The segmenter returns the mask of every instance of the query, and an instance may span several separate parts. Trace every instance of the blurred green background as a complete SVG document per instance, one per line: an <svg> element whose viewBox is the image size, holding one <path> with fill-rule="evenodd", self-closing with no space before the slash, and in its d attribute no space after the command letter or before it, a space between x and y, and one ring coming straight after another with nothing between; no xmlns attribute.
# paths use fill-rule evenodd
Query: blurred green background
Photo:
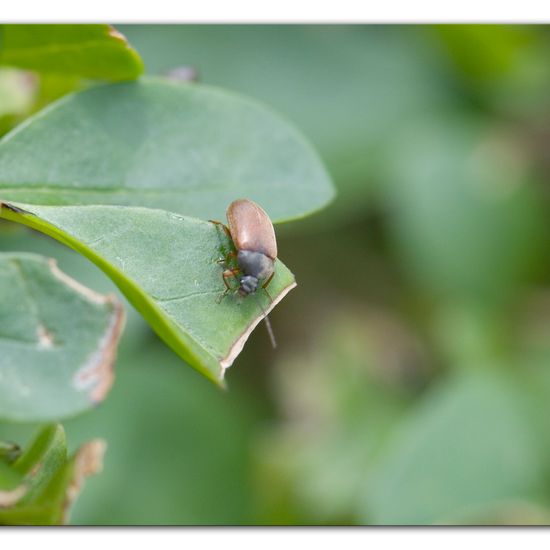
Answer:
<svg viewBox="0 0 550 550"><path fill-rule="evenodd" d="M265 102L294 122L319 150L339 190L336 202L309 219L277 227L280 257L295 273L299 286L271 315L279 346L272 351L265 329L260 325L228 374L229 391L223 393L178 359L127 304L129 320L120 348L115 389L97 410L64 423L71 448L94 436L109 442L103 473L89 480L71 516L75 524L325 524L550 523L550 272L549 267L550 85L550 29L543 26L117 26L142 56L149 74L162 74L176 67L193 67L202 82L237 91ZM58 258L62 270L98 291L114 291L113 285L94 265L49 239L19 227L2 224L2 249L33 251ZM25 443L37 426L0 424L0 437ZM29 82L22 82L20 103L0 113L0 126L7 129L25 108ZM0 89L19 84L5 69ZM41 99L47 103L48 87L44 81Z"/></svg>

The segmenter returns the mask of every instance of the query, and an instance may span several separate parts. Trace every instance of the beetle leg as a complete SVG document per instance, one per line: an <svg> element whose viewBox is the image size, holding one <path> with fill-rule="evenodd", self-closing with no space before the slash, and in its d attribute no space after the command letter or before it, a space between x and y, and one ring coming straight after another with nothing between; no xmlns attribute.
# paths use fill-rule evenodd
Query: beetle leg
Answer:
<svg viewBox="0 0 550 550"><path fill-rule="evenodd" d="M232 289L227 282L227 279L230 277L236 278L238 274L239 272L240 274L240 269L236 268L238 269L229 269L224 271L222 275L224 283L227 289L228 290L232 290Z"/></svg>
<svg viewBox="0 0 550 550"><path fill-rule="evenodd" d="M222 275L223 279L226 289L220 296L217 300L218 305L226 295L234 290L228 283L227 279L230 277L236 278L239 272L240 274L240 269L236 268L237 269L229 269L224 271Z"/></svg>
<svg viewBox="0 0 550 550"><path fill-rule="evenodd" d="M267 289L267 287L273 278L273 277L275 273L273 272L270 276L262 286L263 290L265 291L269 298L272 303L273 301L273 300L270 294Z"/></svg>
<svg viewBox="0 0 550 550"><path fill-rule="evenodd" d="M237 258L237 253L233 251L229 251L224 257L217 260L217 263L227 263L227 260L230 258Z"/></svg>
<svg viewBox="0 0 550 550"><path fill-rule="evenodd" d="M264 289L268 286L272 279L273 279L275 273L273 270L273 272L262 286Z"/></svg>
<svg viewBox="0 0 550 550"><path fill-rule="evenodd" d="M217 225L221 226L228 237L232 240L232 237L229 229L226 225L219 221L215 220L207 220L210 222L216 225Z"/></svg>

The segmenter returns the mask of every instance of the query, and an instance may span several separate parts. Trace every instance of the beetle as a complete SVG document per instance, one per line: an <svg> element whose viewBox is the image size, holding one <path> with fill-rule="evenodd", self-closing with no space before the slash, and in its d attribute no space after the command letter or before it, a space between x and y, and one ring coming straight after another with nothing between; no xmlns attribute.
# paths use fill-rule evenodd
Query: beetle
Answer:
<svg viewBox="0 0 550 550"><path fill-rule="evenodd" d="M226 286L226 293L232 290L227 281L230 277L236 277L240 274L238 293L243 297L255 293L261 281L265 281L262 286L265 291L274 276L275 261L277 257L277 245L273 225L267 213L256 203L247 199L239 199L232 202L228 207L226 212L229 228L220 222L209 220L221 226L232 241L237 252L230 252L226 257L236 257L238 268L234 269L226 269L223 273L223 279Z"/></svg>
<svg viewBox="0 0 550 550"><path fill-rule="evenodd" d="M236 258L238 267L233 269L226 269L223 273L223 279L226 289L220 299L233 290L227 281L231 277L239 279L239 286L237 290L240 296L245 297L255 293L262 281L262 287L272 301L267 288L275 273L275 261L277 257L277 245L273 225L267 213L256 203L248 199L239 199L232 202L228 207L226 213L229 227L216 220L209 220L215 224L221 226L234 245L236 250L228 253L225 258L221 260L227 266L229 258ZM266 314L264 318L273 348L277 347L272 329ZM263 310L262 305L258 302L259 307Z"/></svg>

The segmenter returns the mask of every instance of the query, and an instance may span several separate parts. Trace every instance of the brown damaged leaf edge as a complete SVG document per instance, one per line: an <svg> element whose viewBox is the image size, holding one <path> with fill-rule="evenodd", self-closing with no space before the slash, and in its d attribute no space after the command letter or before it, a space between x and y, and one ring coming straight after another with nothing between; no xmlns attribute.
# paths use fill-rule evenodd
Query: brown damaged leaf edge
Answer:
<svg viewBox="0 0 550 550"><path fill-rule="evenodd" d="M80 493L82 489L86 478L101 472L103 467L103 459L107 446L105 441L100 439L95 439L84 444L77 450L73 460L73 470L71 479L67 488L63 508L62 523L66 524L69 519L69 514L72 506Z"/></svg>
<svg viewBox="0 0 550 550"><path fill-rule="evenodd" d="M99 342L98 349L90 356L86 362L76 373L74 377L74 384L79 389L87 389L90 399L94 404L98 404L105 399L114 382L115 375L114 370L118 345L125 323L125 313L121 303L114 295L103 295L95 292L68 276L59 269L55 260L49 259L49 267L52 275L64 284L80 294L88 300L99 305L111 305L112 311L108 327Z"/></svg>

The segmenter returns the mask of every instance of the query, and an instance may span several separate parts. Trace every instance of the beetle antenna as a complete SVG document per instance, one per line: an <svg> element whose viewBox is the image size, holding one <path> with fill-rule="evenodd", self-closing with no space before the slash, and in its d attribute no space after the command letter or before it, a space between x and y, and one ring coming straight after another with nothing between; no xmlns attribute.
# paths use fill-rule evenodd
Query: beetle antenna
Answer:
<svg viewBox="0 0 550 550"><path fill-rule="evenodd" d="M257 296L254 294L256 300L258 304L258 305L264 314L264 320L270 339L273 348L274 350L277 346L276 340L274 334L268 315L264 308L262 306Z"/></svg>
<svg viewBox="0 0 550 550"><path fill-rule="evenodd" d="M277 346L277 345L272 327L268 316L267 315L264 317L264 321L271 341L271 343L274 350Z"/></svg>

